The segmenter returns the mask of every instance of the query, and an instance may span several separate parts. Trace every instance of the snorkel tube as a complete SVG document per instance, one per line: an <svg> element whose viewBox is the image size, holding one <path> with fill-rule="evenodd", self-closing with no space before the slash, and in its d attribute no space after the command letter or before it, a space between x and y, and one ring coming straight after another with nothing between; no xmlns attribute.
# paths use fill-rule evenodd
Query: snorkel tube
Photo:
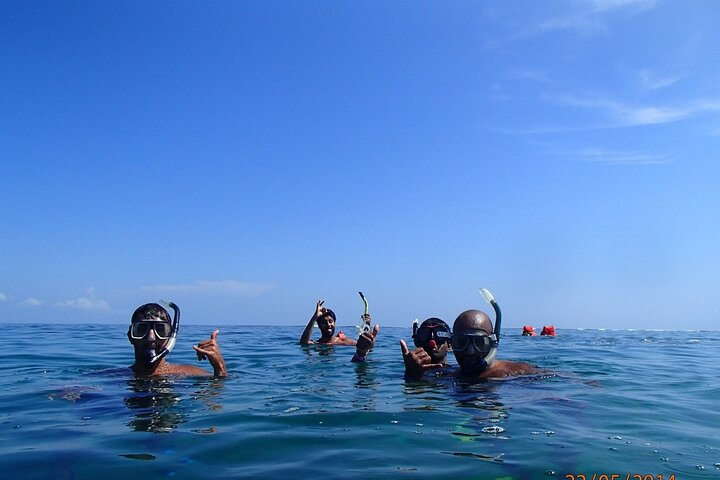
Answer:
<svg viewBox="0 0 720 480"><path fill-rule="evenodd" d="M488 303L492 306L495 312L495 319L493 333L491 336L492 346L489 352L486 356L484 360L487 366L490 366L495 360L497 353L500 337L501 320L502 318L501 311L492 294L487 289L481 288L479 292L485 300Z"/></svg>
<svg viewBox="0 0 720 480"><path fill-rule="evenodd" d="M367 316L369 315L369 306L367 301L365 297L361 291L358 291L359 294L364 304L364 313L361 318L361 322L358 326L358 331L361 336L364 333L370 333L372 329L371 330L371 325L370 320Z"/></svg>
<svg viewBox="0 0 720 480"><path fill-rule="evenodd" d="M155 365L163 358L174 348L179 328L180 310L178 306L172 302L168 302L161 300L160 302L170 307L174 311L173 322L171 328L171 333L166 345L159 353L155 353L153 349L149 353L149 359L147 362L146 367L149 369Z"/></svg>

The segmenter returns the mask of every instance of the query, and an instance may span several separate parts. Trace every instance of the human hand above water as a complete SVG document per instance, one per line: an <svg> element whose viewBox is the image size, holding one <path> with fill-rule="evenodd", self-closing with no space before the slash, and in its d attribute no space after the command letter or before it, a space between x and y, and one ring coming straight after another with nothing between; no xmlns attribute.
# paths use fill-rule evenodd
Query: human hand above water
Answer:
<svg viewBox="0 0 720 480"><path fill-rule="evenodd" d="M406 377L414 379L420 378L425 371L444 367L445 365L441 363L433 363L429 354L422 348L418 347L411 351L409 349L405 341L401 338L400 342L401 350L405 366L405 373Z"/></svg>
<svg viewBox="0 0 720 480"><path fill-rule="evenodd" d="M365 332L359 336L356 345L356 354L360 356L366 356L369 351L373 348L375 340L380 328L379 325L375 325L372 332Z"/></svg>
<svg viewBox="0 0 720 480"><path fill-rule="evenodd" d="M315 318L322 316L325 310L323 306L324 302L322 299L317 301L316 307L316 311L314 317Z"/></svg>
<svg viewBox="0 0 720 480"><path fill-rule="evenodd" d="M207 359L213 368L216 376L226 376L227 374L225 364L217 339L219 332L216 328L212 333L209 340L201 341L198 345L193 347L196 352L198 360L202 361Z"/></svg>

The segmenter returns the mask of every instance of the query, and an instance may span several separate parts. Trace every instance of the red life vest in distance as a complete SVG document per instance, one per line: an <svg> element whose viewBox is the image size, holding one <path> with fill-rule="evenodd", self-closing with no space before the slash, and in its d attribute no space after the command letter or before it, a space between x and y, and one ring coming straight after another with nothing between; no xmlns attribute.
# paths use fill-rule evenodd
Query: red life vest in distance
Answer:
<svg viewBox="0 0 720 480"><path fill-rule="evenodd" d="M543 326L543 328L541 334L542 335L553 336L557 335L555 333L554 325L549 325L551 326Z"/></svg>

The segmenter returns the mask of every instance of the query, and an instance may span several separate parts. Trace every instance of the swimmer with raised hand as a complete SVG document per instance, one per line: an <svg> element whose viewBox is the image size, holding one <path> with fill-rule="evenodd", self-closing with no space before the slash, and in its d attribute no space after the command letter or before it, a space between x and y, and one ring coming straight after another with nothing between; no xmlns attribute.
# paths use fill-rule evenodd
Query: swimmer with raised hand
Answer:
<svg viewBox="0 0 720 480"><path fill-rule="evenodd" d="M356 346L356 353L352 361L363 361L369 351L374 345L375 339L379 331L379 325L376 324L370 332L364 332L359 336L357 341L347 337L344 333L340 332L335 336L336 318L335 313L330 309L324 307L324 300L317 300L315 312L309 321L302 334L299 342L301 345L318 344ZM310 338L315 323L320 330L321 336L317 341ZM371 318L368 313L363 319L370 323Z"/></svg>
<svg viewBox="0 0 720 480"><path fill-rule="evenodd" d="M139 376L176 375L199 376L206 376L210 374L203 369L193 365L171 364L165 359L174 346L179 328L180 309L172 302L168 304L175 312L174 318L171 323L169 313L160 305L155 303L146 304L137 308L133 314L127 336L134 349L135 363L129 367ZM198 360L207 358L213 367L215 377L221 377L228 376L225 365L217 340L217 330L212 334L210 339L200 343L198 347L194 347L198 353Z"/></svg>
<svg viewBox="0 0 720 480"><path fill-rule="evenodd" d="M450 348L451 340L451 334L450 327L441 319L433 317L423 321L421 325L414 324L412 337L416 348L411 351L404 340L399 340L405 366L405 377L409 379L418 379L426 372L449 367L447 360L447 353Z"/></svg>

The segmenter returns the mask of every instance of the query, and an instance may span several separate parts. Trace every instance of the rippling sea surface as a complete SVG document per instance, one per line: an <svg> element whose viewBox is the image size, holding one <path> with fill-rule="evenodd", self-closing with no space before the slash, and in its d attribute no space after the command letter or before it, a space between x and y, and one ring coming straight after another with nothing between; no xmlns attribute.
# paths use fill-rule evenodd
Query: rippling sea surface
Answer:
<svg viewBox="0 0 720 480"><path fill-rule="evenodd" d="M296 344L303 327L224 326L218 338L231 374L227 379L195 378L135 379L125 367L133 361L124 325L3 325L0 348L0 478L24 479L265 478L348 478L563 479L617 474L669 479L720 478L720 381L717 370L720 348L720 332L691 332L558 330L558 337L522 337L506 330L498 358L528 361L551 371L548 375L471 383L448 375L405 382L398 339L410 340L410 328L383 328L366 364L351 364L352 347L302 347ZM179 341L168 359L174 363L197 363L191 345L210 335L212 326L181 326Z"/></svg>

